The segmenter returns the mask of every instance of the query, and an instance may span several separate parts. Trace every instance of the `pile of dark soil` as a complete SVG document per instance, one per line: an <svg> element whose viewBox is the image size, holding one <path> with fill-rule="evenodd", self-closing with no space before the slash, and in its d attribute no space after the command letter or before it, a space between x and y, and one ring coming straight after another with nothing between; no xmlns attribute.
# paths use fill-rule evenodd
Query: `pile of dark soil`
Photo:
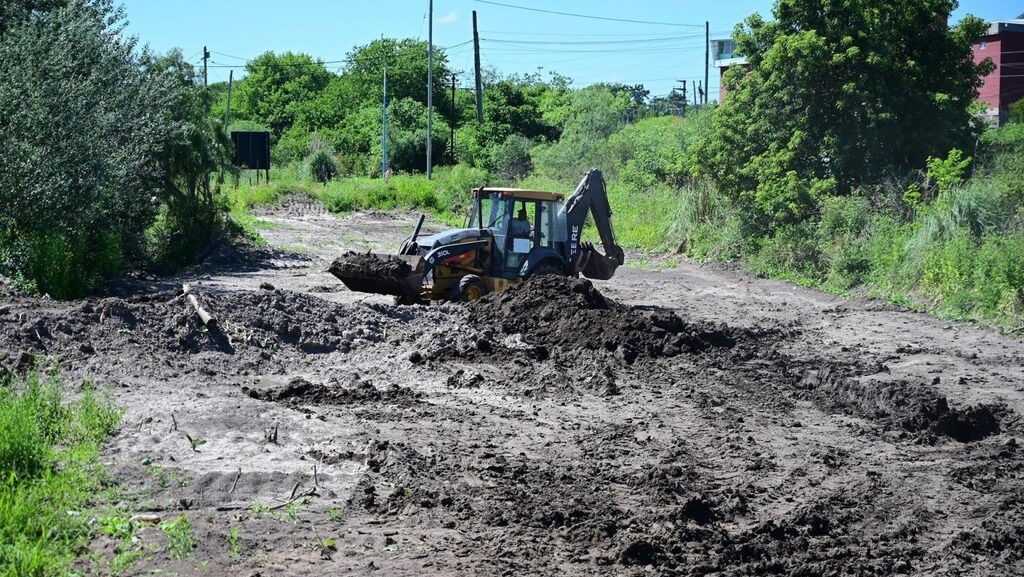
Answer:
<svg viewBox="0 0 1024 577"><path fill-rule="evenodd" d="M951 438L961 442L977 441L1000 432L1000 407L985 405L951 408L946 397L929 385L904 381L886 382L873 382L851 378L836 368L828 367L820 371L808 373L799 385L810 390L816 403L825 408L875 420L892 427L914 433L927 433Z"/></svg>
<svg viewBox="0 0 1024 577"><path fill-rule="evenodd" d="M411 274L411 266L406 262L400 259L391 257L384 258L368 253L347 252L333 262L329 269L332 274L340 279L361 279L372 280L379 279L399 282Z"/></svg>
<svg viewBox="0 0 1024 577"><path fill-rule="evenodd" d="M650 310L622 305L604 297L589 280L555 276L538 276L504 292L490 294L470 305L470 316L474 327L494 327L509 335L519 334L528 344L565 349L603 350L615 353L628 363L632 363L638 356L661 357L698 352L713 348L730 349L748 334L723 325L686 322L671 311Z"/></svg>
<svg viewBox="0 0 1024 577"><path fill-rule="evenodd" d="M258 387L242 387L242 392L253 398L266 401L282 402L289 405L308 404L330 404L341 405L375 403L404 403L415 402L419 395L408 388L392 384L387 388L379 389L370 382L355 378L347 386L339 383L321 384L313 383L301 377L294 377L282 386Z"/></svg>
<svg viewBox="0 0 1024 577"><path fill-rule="evenodd" d="M340 305L302 294L273 290L219 294L206 291L199 287L197 293L203 307L216 317L218 324L213 330L203 327L192 307L178 290L123 298L113 297L83 301L75 307L58 311L10 314L0 317L0 338L11 347L9 358L56 356L65 360L83 359L116 353L134 370L135 365L128 359L140 358L145 366L163 367L172 372L192 367L204 370L229 370L242 373L257 367L278 366L292 358L296 362L309 355L351 351L360 346L383 341L387 317L366 306ZM204 353L226 353L218 356L209 356Z"/></svg>

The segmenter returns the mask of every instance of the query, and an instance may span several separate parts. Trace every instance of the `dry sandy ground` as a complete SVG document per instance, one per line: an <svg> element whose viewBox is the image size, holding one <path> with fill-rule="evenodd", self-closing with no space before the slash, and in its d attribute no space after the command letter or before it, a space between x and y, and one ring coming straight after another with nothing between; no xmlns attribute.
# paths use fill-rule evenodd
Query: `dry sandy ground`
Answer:
<svg viewBox="0 0 1024 577"><path fill-rule="evenodd" d="M563 300L548 287L479 306L393 307L387 298L350 293L324 270L343 250L393 250L413 226L414 216L364 214L335 218L313 203L295 203L262 216L274 226L263 233L275 251L223 253L184 278L137 284L130 295L65 303L7 295L0 306L0 354L9 368L34 356L59 358L70 383L89 378L112 388L125 420L104 454L125 509L169 519L185 514L194 526L195 550L182 559L171 558L162 531L145 525L136 534L144 555L126 574L203 575L901 575L1024 575L1024 454L1018 446L1024 409L1024 345L1012 338L863 300L849 300L723 268L705 268L685 262L665 269L622 268L614 280L594 284L603 295L628 307L601 308L583 291ZM203 329L175 287L187 280L222 324L216 332ZM100 538L83 570L106 574L121 543Z"/></svg>

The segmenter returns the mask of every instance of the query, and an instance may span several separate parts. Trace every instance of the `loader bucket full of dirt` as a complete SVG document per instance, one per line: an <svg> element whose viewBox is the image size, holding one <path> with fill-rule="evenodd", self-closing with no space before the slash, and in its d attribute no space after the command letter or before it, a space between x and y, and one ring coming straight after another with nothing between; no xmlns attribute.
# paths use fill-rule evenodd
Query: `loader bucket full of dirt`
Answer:
<svg viewBox="0 0 1024 577"><path fill-rule="evenodd" d="M391 255L349 252L336 259L328 270L352 291L368 293L410 297L419 297L423 278L424 262L421 256Z"/></svg>

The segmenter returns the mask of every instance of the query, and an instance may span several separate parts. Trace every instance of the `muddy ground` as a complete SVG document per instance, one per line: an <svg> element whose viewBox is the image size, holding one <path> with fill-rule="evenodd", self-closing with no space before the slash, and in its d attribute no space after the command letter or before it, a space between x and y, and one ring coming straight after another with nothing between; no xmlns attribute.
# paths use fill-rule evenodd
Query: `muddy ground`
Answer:
<svg viewBox="0 0 1024 577"><path fill-rule="evenodd" d="M159 528L142 525L132 545L99 538L81 569L108 575L119 550L135 547L144 552L126 574L231 575L1017 575L1024 574L1024 454L1021 449L1024 402L1024 347L1017 339L864 300L847 300L784 283L753 278L742 271L647 258L652 268L623 268L611 282L541 282L467 306L393 307L390 298L350 293L326 269L344 251L393 250L414 226L414 217L373 214L332 217L313 202L296 202L262 215L271 249L216 252L208 263L177 279L136 279L111 286L111 296L68 303L5 294L0 309L0 364L14 371L38 359L59 359L69 383L90 379L111 389L125 419L103 456L117 485L116 504L123 511L191 519L196 549L174 559ZM220 325L206 330L178 288L186 280Z"/></svg>

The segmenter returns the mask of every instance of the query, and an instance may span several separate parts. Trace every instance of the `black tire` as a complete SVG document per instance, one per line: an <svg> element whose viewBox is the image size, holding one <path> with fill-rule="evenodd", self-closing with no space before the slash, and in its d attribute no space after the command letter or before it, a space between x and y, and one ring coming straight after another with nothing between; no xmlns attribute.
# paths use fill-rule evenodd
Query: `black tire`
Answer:
<svg viewBox="0 0 1024 577"><path fill-rule="evenodd" d="M564 270L555 263L549 260L541 263L530 273L529 277L550 275L565 276Z"/></svg>
<svg viewBox="0 0 1024 577"><path fill-rule="evenodd" d="M480 276L469 274L461 278L458 285L452 290L452 300L458 302L470 302L478 299L487 294L489 291L486 284Z"/></svg>

